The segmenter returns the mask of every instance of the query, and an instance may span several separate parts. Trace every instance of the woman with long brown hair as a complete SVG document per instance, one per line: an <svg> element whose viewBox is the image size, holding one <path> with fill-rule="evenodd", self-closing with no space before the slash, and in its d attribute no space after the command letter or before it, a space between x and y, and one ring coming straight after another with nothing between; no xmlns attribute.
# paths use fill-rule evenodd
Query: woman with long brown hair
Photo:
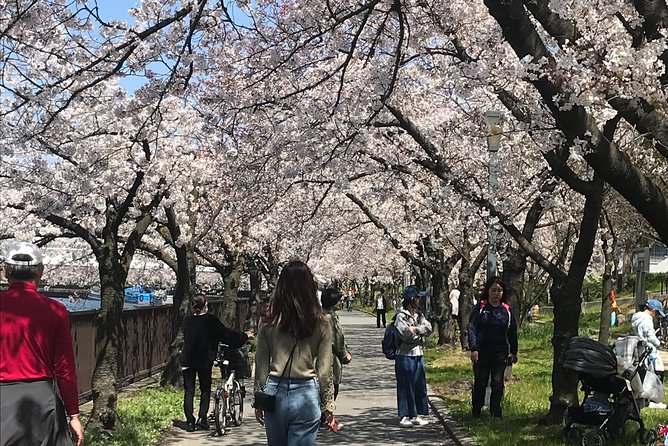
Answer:
<svg viewBox="0 0 668 446"><path fill-rule="evenodd" d="M300 446L315 445L322 414L326 423L332 428L335 422L333 414L334 406L332 375L332 333L329 321L323 312L317 300L317 292L312 273L305 263L296 260L290 262L282 269L275 291L268 308L262 318L257 337L255 381L255 390L276 396L275 409L269 413L255 407L256 420L265 426L269 446Z"/></svg>

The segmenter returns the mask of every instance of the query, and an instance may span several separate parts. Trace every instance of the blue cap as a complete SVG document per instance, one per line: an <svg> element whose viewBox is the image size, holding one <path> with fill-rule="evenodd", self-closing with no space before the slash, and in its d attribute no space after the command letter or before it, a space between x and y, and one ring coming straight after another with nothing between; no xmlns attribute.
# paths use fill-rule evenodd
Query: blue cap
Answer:
<svg viewBox="0 0 668 446"><path fill-rule="evenodd" d="M646 307L653 310L657 311L662 318L666 315L664 311L663 310L663 305L659 300L655 299L651 299L646 302Z"/></svg>
<svg viewBox="0 0 668 446"><path fill-rule="evenodd" d="M417 297L418 297L419 293L417 288L415 285L411 285L404 288L403 293L403 299L411 299Z"/></svg>
<svg viewBox="0 0 668 446"><path fill-rule="evenodd" d="M428 294L429 293L425 290L421 290L419 291L418 292L418 297L426 297Z"/></svg>

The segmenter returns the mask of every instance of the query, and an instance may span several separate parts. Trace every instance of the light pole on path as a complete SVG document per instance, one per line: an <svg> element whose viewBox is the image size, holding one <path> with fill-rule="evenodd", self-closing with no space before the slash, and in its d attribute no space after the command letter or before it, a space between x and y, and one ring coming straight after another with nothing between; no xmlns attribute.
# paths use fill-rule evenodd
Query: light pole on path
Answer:
<svg viewBox="0 0 668 446"><path fill-rule="evenodd" d="M498 152L502 130L501 125L502 113L497 111L487 111L485 114L488 126L488 132L487 141L489 157L488 164L488 178L489 198L491 205L495 204L497 185L498 159ZM497 234L496 225L492 222L493 218L490 214L490 222L487 228L488 249L487 252L487 279L497 275L497 260L496 256Z"/></svg>

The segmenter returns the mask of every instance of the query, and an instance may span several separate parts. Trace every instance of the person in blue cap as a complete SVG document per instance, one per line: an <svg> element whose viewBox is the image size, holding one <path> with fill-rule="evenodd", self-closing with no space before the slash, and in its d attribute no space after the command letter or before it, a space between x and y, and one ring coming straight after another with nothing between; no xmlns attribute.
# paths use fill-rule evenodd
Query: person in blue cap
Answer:
<svg viewBox="0 0 668 446"><path fill-rule="evenodd" d="M631 323L634 335L642 339L649 347L652 350L647 360L648 369L652 371L663 381L664 371L664 365L658 350L660 346L660 342L656 335L654 324L654 316L662 318L666 316L663 305L658 299L649 299L644 306L644 310L637 312L632 316Z"/></svg>
<svg viewBox="0 0 668 446"><path fill-rule="evenodd" d="M423 338L430 335L432 331L432 326L422 313L422 298L419 291L415 285L410 285L404 289L402 307L397 310L394 324L399 334L401 342L397 349L395 363L395 371L397 382L397 392L398 412L400 419L399 426L408 428L425 425L429 423L419 415L428 415L428 402L424 361Z"/></svg>

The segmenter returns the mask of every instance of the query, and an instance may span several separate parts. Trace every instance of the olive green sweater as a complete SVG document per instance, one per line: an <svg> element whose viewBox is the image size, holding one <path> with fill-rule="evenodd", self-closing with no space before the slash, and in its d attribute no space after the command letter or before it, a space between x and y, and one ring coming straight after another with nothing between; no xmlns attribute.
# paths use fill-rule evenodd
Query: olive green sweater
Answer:
<svg viewBox="0 0 668 446"><path fill-rule="evenodd" d="M338 316L334 310L328 309L330 310L326 310L326 314L330 315L332 331L333 341L332 351L334 356L333 361L333 374L334 384L340 384L342 376L342 364L345 360L349 352L348 346L345 342L344 334L339 322Z"/></svg>
<svg viewBox="0 0 668 446"><path fill-rule="evenodd" d="M285 374L284 379L289 378L301 379L314 377L318 379L320 391L320 402L321 410L334 411L335 405L333 395L333 381L332 370L333 364L332 341L332 332L330 324L330 318L328 314L323 322L319 324L310 337L300 340L296 345L291 366ZM269 375L279 378L287 364L290 354L295 343L295 338L287 333L279 331L277 327L261 324L258 331L255 359L255 391L263 390Z"/></svg>

